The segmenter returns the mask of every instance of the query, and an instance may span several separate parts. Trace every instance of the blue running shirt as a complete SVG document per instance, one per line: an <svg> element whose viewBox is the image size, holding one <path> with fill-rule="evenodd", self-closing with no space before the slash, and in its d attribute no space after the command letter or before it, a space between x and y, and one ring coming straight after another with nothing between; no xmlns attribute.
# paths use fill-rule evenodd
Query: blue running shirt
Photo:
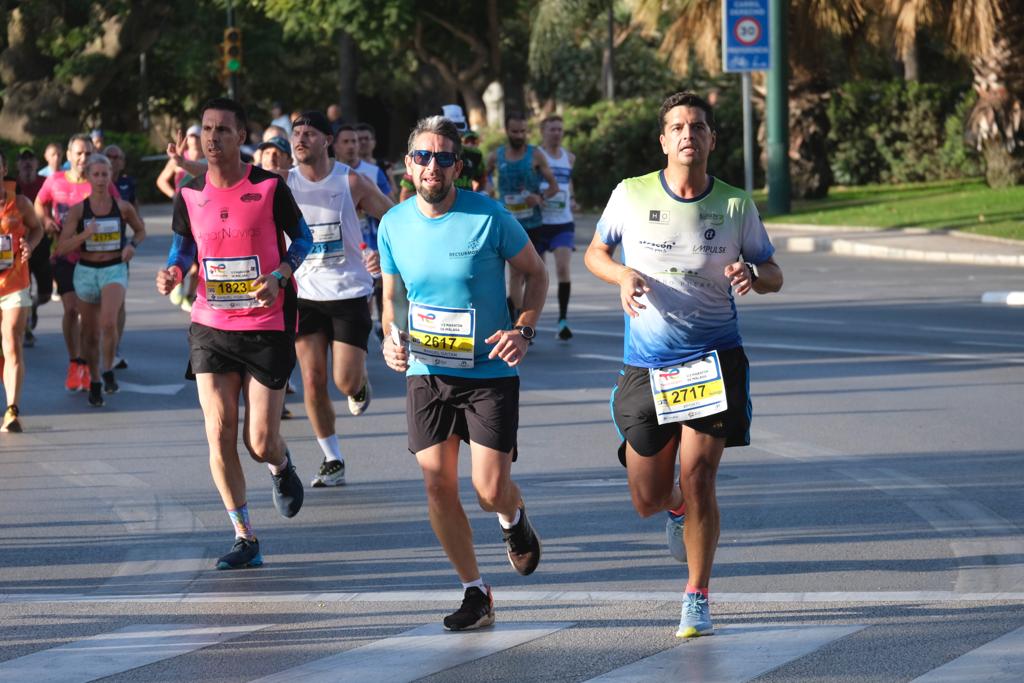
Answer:
<svg viewBox="0 0 1024 683"><path fill-rule="evenodd" d="M517 368L510 368L501 358L487 359L494 345L483 342L495 332L512 326L506 303L505 262L518 254L529 242L526 232L510 213L489 197L469 191L457 190L456 200L450 210L440 218L429 218L420 213L414 197L393 207L383 217L379 228L378 241L382 271L387 274L401 276L407 289L410 304L475 310L474 368L436 367L412 359L407 375L441 374L461 377L482 378L517 376ZM407 330L408 321L396 320L400 327Z"/></svg>

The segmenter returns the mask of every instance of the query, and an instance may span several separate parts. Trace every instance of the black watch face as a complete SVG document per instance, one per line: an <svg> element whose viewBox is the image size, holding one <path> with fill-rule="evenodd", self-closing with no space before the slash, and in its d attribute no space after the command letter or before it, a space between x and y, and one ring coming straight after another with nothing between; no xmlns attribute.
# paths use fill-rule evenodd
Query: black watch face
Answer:
<svg viewBox="0 0 1024 683"><path fill-rule="evenodd" d="M535 329L529 326L519 326L518 330L519 329L523 337L528 340L533 339L535 335Z"/></svg>

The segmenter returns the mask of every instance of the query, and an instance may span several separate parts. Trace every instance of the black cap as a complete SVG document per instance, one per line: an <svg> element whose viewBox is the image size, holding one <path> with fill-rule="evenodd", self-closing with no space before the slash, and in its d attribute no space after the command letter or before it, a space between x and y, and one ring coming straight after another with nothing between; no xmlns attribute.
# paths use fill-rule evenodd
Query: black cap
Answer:
<svg viewBox="0 0 1024 683"><path fill-rule="evenodd" d="M321 111L308 111L302 113L297 118L292 121L292 127L293 129L301 125L310 126L320 131L325 135L333 135L331 125L326 116Z"/></svg>

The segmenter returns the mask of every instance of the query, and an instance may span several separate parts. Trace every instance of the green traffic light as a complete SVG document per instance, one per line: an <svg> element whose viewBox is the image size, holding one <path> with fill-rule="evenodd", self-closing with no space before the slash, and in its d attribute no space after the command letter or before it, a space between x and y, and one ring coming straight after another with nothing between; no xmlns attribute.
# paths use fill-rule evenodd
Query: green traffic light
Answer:
<svg viewBox="0 0 1024 683"><path fill-rule="evenodd" d="M230 72L236 72L240 70L241 64L240 60L236 59L229 59L227 62L227 70Z"/></svg>

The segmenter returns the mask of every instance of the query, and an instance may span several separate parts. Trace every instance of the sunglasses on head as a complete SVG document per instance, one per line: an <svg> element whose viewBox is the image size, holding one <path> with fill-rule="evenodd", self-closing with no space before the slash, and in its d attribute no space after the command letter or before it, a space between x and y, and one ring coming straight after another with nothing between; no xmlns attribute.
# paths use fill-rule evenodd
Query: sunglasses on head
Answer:
<svg viewBox="0 0 1024 683"><path fill-rule="evenodd" d="M422 166L428 166L432 158L436 160L437 165L442 168L449 168L457 161L458 155L453 152L435 152L428 150L413 150L410 155L416 164Z"/></svg>

